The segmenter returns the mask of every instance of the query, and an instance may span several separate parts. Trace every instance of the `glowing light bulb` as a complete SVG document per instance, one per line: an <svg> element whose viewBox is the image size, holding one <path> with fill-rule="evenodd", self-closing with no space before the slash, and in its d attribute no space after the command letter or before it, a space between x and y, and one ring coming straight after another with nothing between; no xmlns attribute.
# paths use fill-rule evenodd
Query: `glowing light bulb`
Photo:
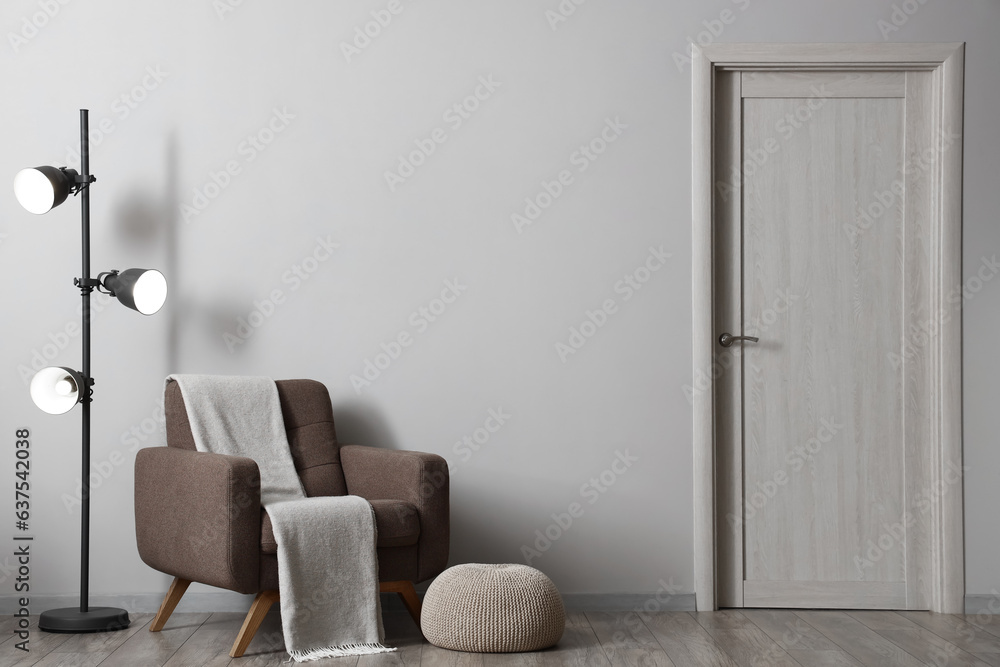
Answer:
<svg viewBox="0 0 1000 667"><path fill-rule="evenodd" d="M30 386L30 394L33 402L41 409L50 414L62 414L68 411L81 400L80 388L86 386L83 376L75 370L64 367L46 367L37 372L32 379Z"/></svg>

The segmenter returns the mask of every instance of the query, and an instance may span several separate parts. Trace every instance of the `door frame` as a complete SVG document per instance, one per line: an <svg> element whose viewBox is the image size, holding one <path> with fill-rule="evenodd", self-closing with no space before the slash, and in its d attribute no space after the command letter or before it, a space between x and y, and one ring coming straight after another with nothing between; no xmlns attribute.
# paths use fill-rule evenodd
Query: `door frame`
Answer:
<svg viewBox="0 0 1000 667"><path fill-rule="evenodd" d="M719 258L715 257L713 186L715 179L714 125L716 104L716 75L717 71L804 70L918 70L931 72L933 81L932 130L963 135L964 43L804 44L733 43L695 47L692 68L692 185L693 377L694 541L694 580L697 610L706 611L717 609L717 516L715 380L720 369L715 358L715 279ZM931 612L964 613L965 590L962 480L946 480L947 465L962 461L961 305L956 316L940 323L938 335L930 338L930 402L932 409L929 447L932 454L928 472L933 487L947 490L933 495L930 511L930 576L925 593ZM947 296L962 284L962 140L932 162L931 171L932 209L928 220L934 256L929 260L931 312L943 313L948 306Z"/></svg>

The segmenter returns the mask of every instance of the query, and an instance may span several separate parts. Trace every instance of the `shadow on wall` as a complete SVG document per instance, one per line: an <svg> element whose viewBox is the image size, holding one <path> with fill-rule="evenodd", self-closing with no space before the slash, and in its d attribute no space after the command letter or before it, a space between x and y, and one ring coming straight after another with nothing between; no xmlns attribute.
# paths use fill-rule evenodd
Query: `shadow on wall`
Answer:
<svg viewBox="0 0 1000 667"><path fill-rule="evenodd" d="M508 562L524 562L521 553L521 543L515 535L520 535L520 527L529 525L540 520L532 508L519 506L515 499L518 487L531 481L511 478L497 490L467 483L466 471L454 467L454 461L449 461L454 469L450 484L451 510L451 550L449 565L470 562L494 562L499 557ZM398 438L378 407L370 403L350 401L332 404L338 443L342 445L354 444L396 450L421 448ZM493 519L484 521L483 507L498 509ZM426 583L418 589L426 589Z"/></svg>
<svg viewBox="0 0 1000 667"><path fill-rule="evenodd" d="M179 152L176 131L172 130L167 134L167 142L162 197L158 199L146 191L137 190L127 193L115 212L113 224L119 237L132 246L145 249L158 245L162 246L164 254L162 266L148 267L159 269L167 278L169 294L164 314L167 318L166 367L169 373L181 371L180 340L183 324L189 329L196 324L216 346L218 351L226 350L227 354L219 356L223 360L232 359L232 355L243 347L249 337L237 339L235 345L219 332L230 332L240 317L246 315L245 304L252 296L242 299L232 296L207 304L198 301L198 295L182 291L181 267L179 259L179 241L181 230L181 199L179 189ZM198 372L225 372L222 368L198 369Z"/></svg>
<svg viewBox="0 0 1000 667"><path fill-rule="evenodd" d="M410 448L400 446L396 436L380 410L375 406L369 403L355 402L334 403L333 408L336 435L338 443L342 445L350 445L354 444L396 450Z"/></svg>
<svg viewBox="0 0 1000 667"><path fill-rule="evenodd" d="M559 538L542 545L535 545L534 528L545 530L548 516L537 507L528 503L525 486L533 483L530 479L501 474L499 483L495 486L471 482L457 470L451 481L451 544L449 564L498 562L528 564L553 577L550 564L554 559L547 556L550 549L557 551L555 543ZM559 546L570 552L574 547L568 543Z"/></svg>
<svg viewBox="0 0 1000 667"><path fill-rule="evenodd" d="M165 176L162 198L158 200L145 191L133 191L126 194L122 203L113 213L113 222L118 236L130 245L145 249L161 244L164 250L162 266L139 267L158 269L165 275L168 285L168 297L166 310L168 331L167 348L167 368L172 373L177 367L179 318L183 309L177 306L177 298L179 281L178 242L178 214L180 202L178 187L178 163L176 132L172 130L167 134L166 164L163 172Z"/></svg>

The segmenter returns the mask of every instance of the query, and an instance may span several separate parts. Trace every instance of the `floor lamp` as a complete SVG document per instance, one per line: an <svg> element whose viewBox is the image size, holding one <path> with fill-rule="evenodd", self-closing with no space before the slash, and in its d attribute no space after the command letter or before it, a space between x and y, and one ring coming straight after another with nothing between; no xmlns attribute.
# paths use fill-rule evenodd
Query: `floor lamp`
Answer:
<svg viewBox="0 0 1000 667"><path fill-rule="evenodd" d="M127 611L118 608L89 606L90 460L90 410L94 381L91 375L91 320L90 295L94 289L115 297L124 305L146 315L159 311L166 298L167 286L163 275L156 270L134 269L101 273L96 279L90 277L90 231L89 186L97 180L89 171L89 147L88 110L80 109L81 170L45 166L21 170L14 178L15 194L20 204L31 213L43 214L65 201L69 195L80 196L82 212L82 277L74 279L74 284L80 289L82 301L82 371L61 367L48 367L39 371L31 380L30 391L33 403L49 414L62 414L81 403L82 417L81 578L79 607L49 610L41 614L38 627L43 631L71 633L98 632L128 628L130 621Z"/></svg>

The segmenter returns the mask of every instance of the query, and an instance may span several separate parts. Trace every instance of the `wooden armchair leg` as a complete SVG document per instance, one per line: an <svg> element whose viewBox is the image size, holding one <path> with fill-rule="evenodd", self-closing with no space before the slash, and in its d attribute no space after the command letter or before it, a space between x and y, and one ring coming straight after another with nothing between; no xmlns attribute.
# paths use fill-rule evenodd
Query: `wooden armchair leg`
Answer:
<svg viewBox="0 0 1000 667"><path fill-rule="evenodd" d="M190 584L191 581L175 577L169 588L167 593L157 613L149 627L150 632L158 632L162 629Z"/></svg>
<svg viewBox="0 0 1000 667"><path fill-rule="evenodd" d="M406 608L413 619L419 627L420 623L421 602L416 593L413 583L412 581L402 581L380 582L380 592L385 593L390 593L394 592L399 594Z"/></svg>
<svg viewBox="0 0 1000 667"><path fill-rule="evenodd" d="M279 590L267 590L257 593L229 655L234 658L241 657L251 642L259 627L273 603L280 600Z"/></svg>

